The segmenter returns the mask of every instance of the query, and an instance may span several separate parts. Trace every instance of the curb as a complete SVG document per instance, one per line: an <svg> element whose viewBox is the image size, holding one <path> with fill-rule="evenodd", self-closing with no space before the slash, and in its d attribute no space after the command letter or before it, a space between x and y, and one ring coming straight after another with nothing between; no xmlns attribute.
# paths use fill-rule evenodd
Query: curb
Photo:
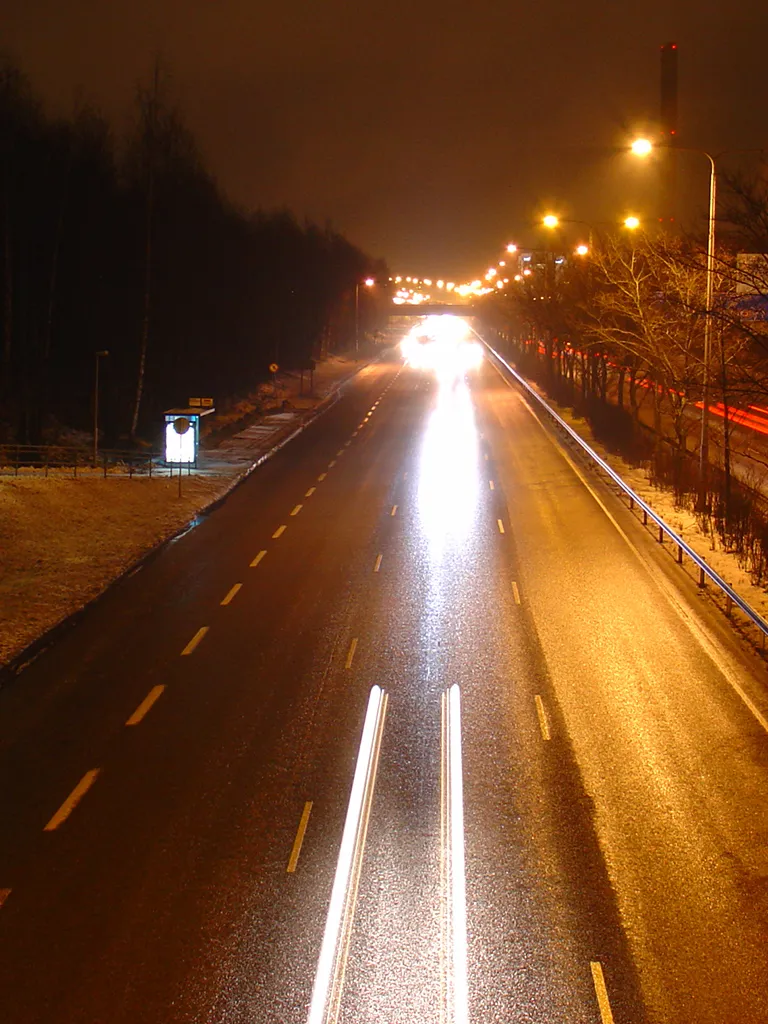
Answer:
<svg viewBox="0 0 768 1024"><path fill-rule="evenodd" d="M198 509L193 518L149 550L113 579L97 594L86 602L83 606L67 615L57 623L47 629L21 651L0 667L0 688L16 678L63 635L78 622L85 613L105 597L112 589L147 565L167 547L199 524L200 520L220 507L234 491L257 469L333 407L339 399L341 390L359 373L373 363L372 359L358 367L334 385L332 389L304 419L301 423L235 477L223 493L208 504Z"/></svg>

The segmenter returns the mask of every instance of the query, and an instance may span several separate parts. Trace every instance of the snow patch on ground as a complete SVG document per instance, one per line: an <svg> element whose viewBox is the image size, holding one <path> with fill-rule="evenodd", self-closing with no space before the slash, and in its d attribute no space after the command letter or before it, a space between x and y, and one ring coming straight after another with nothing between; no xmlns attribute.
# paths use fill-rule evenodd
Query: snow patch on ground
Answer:
<svg viewBox="0 0 768 1024"><path fill-rule="evenodd" d="M646 468L631 465L620 456L607 450L594 436L588 422L574 414L572 410L561 408L539 387L529 381L532 387L561 417L622 479L643 500L741 597L762 617L768 621L768 593L765 587L754 584L748 572L741 568L736 554L725 549L716 534L711 535L702 530L694 514L687 510L676 507L673 493L651 483Z"/></svg>
<svg viewBox="0 0 768 1024"><path fill-rule="evenodd" d="M180 498L178 476L106 476L93 470L73 478L70 469L51 473L47 478L40 473L0 477L0 665L7 663L36 639L89 602L151 550L184 527L201 510L223 496L256 461L301 424L301 419L364 363L336 356L318 365L313 396L299 396L299 375L278 377L278 399L287 401L294 410L268 415L218 447L201 453L200 470L183 474ZM309 389L307 373L303 388Z"/></svg>
<svg viewBox="0 0 768 1024"><path fill-rule="evenodd" d="M43 633L102 592L106 586L159 543L182 528L203 507L215 500L230 484L228 477L184 477L180 499L177 479L75 478L4 479L0 485L0 663L6 662Z"/></svg>

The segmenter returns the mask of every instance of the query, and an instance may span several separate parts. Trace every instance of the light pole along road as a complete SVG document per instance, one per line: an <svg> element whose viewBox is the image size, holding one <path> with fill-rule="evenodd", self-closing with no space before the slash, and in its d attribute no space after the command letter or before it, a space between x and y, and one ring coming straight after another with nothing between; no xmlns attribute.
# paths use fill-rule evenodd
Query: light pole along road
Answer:
<svg viewBox="0 0 768 1024"><path fill-rule="evenodd" d="M393 353L357 374L328 412L263 465L216 510L107 595L0 693L0 788L5 826L0 852L0 986L3 1024L257 1022L264 1024L567 1021L571 1024L763 1024L768 1017L765 793L768 779L767 737L738 692L765 709L764 675L673 564L612 494L571 461L523 399L487 362L464 383L408 368Z"/></svg>

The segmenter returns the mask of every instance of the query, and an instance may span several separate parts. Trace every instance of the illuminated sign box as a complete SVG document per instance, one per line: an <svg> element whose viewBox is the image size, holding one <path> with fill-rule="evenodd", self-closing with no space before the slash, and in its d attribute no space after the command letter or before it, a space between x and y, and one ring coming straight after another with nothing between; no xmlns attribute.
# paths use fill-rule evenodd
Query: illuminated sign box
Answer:
<svg viewBox="0 0 768 1024"><path fill-rule="evenodd" d="M211 399L199 400L201 405L190 403L190 407L167 410L164 414L165 425L164 430L164 439L165 445L164 458L167 465L196 466L200 434L200 422L202 417L215 411ZM202 402L206 402L206 406L202 407Z"/></svg>

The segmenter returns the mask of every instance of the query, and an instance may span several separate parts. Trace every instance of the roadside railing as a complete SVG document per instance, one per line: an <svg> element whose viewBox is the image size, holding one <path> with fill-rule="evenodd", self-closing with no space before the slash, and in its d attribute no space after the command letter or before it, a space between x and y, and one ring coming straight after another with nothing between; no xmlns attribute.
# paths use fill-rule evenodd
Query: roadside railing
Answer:
<svg viewBox="0 0 768 1024"><path fill-rule="evenodd" d="M495 359L546 413L563 433L567 435L596 466L612 481L628 500L630 510L642 513L643 525L648 525L649 518L658 529L658 541L663 544L665 536L677 547L677 562L681 564L686 555L698 569L698 585L704 587L709 580L725 597L726 613L729 617L735 605L760 632L761 646L765 648L765 641L768 636L768 622L745 601L720 575L641 498L628 486L615 470L590 447L584 439L559 416L528 382L486 340L480 339Z"/></svg>
<svg viewBox="0 0 768 1024"><path fill-rule="evenodd" d="M57 445L35 445L7 444L0 446L0 475L19 475L20 470L28 470L32 475L42 474L47 477L51 471L71 470L74 477L85 470L100 471L105 478L109 473L132 476L137 475L152 477L153 473L158 476L161 471L172 472L162 460L162 455L157 452L125 451L105 449L99 451L96 463L92 453L81 448Z"/></svg>

